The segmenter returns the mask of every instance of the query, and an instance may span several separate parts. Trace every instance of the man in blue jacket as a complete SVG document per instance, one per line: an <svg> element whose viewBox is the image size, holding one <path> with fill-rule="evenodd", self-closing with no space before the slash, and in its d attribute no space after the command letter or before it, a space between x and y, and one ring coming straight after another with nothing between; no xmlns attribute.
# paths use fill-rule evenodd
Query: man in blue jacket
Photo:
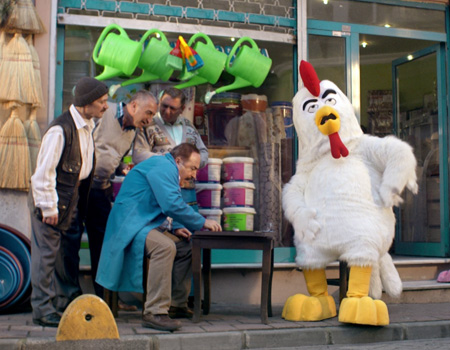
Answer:
<svg viewBox="0 0 450 350"><path fill-rule="evenodd" d="M173 331L182 326L180 322L169 317L169 307L178 314L188 316L187 299L190 291L191 265L189 240L192 232L204 228L214 231L222 231L221 225L214 221L206 219L186 204L181 196L180 183L194 179L200 164L200 153L194 144L182 143L165 155L152 157L134 167L126 176L108 219L96 281L105 288L115 291L124 291L143 292L143 254L150 258L146 300L143 313L143 326L163 330ZM166 227L166 217L173 218L172 227Z"/></svg>

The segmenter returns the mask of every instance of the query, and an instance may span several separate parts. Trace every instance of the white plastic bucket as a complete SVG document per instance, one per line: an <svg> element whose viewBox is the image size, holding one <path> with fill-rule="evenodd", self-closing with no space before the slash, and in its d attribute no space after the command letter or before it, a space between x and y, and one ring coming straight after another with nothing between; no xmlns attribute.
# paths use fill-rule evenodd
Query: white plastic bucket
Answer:
<svg viewBox="0 0 450 350"><path fill-rule="evenodd" d="M222 187L223 186L219 184L207 183L196 183L195 188L197 196L197 201L199 208L205 208L209 209L216 208L220 208L220 198Z"/></svg>
<svg viewBox="0 0 450 350"><path fill-rule="evenodd" d="M199 209L199 213L207 219L213 220L219 223L220 224L221 222L222 210L218 209Z"/></svg>
<svg viewBox="0 0 450 350"><path fill-rule="evenodd" d="M209 158L208 161L207 165L201 169L200 168L197 172L197 178L196 178L198 182L213 183L219 183L220 181L222 160L218 158Z"/></svg>
<svg viewBox="0 0 450 350"><path fill-rule="evenodd" d="M253 231L254 225L254 216L257 212L252 208L223 208L224 216L224 230L229 231Z"/></svg>
<svg viewBox="0 0 450 350"><path fill-rule="evenodd" d="M255 186L253 183L245 182L227 182L223 184L224 192L224 207L253 207L254 201L254 194Z"/></svg>
<svg viewBox="0 0 450 350"><path fill-rule="evenodd" d="M254 159L249 157L229 157L223 159L224 169L224 177L225 181L253 181L253 169Z"/></svg>

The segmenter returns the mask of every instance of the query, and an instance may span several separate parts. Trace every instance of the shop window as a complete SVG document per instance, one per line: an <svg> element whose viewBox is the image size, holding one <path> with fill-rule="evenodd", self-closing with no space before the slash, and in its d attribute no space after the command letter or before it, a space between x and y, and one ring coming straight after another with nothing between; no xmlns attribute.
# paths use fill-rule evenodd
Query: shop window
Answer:
<svg viewBox="0 0 450 350"><path fill-rule="evenodd" d="M231 179L226 177L225 165L221 165L220 184L225 187L250 188L249 195L253 198L253 203L238 203L226 196L224 189L220 193L220 210L225 211L224 207L233 207L228 211L245 215L247 220L253 222L253 230L272 231L278 246L291 246L292 231L283 218L281 200L282 185L290 179L294 171L294 140L295 134L292 122L292 99L294 95L293 64L295 47L291 44L263 41L256 41L261 54L270 57L272 64L267 77L259 88L249 86L220 93L213 96L209 103L205 103L205 95L209 92L233 83L235 77L226 72L222 73L218 82L213 86L209 84L203 84L183 89L187 97L187 103L183 116L191 120L197 129L209 151L209 157L220 161L213 164L225 162L229 164L242 162L250 164L252 173L248 178ZM63 108L67 109L71 102L71 92L74 84L79 77L87 75L96 77L104 68L94 64L91 57L94 46L103 28L91 28L66 26L65 35L64 85ZM133 91L144 88L157 94L166 87L179 84L180 71L175 71L168 81L152 81L120 88L113 97L114 102L125 101ZM236 42L235 38L209 36L216 48L228 54ZM164 33L170 43L175 43L180 34L188 41L191 36L181 33ZM139 40L145 31L126 30L128 35L132 40ZM104 82L109 86L127 81L128 77L116 77ZM235 181L234 185L225 184Z"/></svg>

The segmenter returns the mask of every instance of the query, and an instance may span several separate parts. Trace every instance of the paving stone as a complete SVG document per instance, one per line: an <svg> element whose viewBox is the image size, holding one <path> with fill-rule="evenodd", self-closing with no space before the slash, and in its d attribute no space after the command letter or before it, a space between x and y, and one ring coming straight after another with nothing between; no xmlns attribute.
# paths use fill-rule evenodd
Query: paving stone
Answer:
<svg viewBox="0 0 450 350"><path fill-rule="evenodd" d="M159 350L208 350L212 349L217 350L234 350L243 348L243 334L240 332L221 332L219 333L187 334L174 335L158 335L154 337L158 339L155 343Z"/></svg>
<svg viewBox="0 0 450 350"><path fill-rule="evenodd" d="M283 329L279 330L263 330L245 331L246 337L246 348L250 349L255 348L264 348L287 347L294 347L310 345L324 345L328 344L328 340L326 332L323 330L317 331L313 329L292 329L286 330Z"/></svg>
<svg viewBox="0 0 450 350"><path fill-rule="evenodd" d="M406 339L410 340L421 339L426 339L439 338L450 337L450 323L445 321L435 321L431 322L420 322L408 324L406 327Z"/></svg>

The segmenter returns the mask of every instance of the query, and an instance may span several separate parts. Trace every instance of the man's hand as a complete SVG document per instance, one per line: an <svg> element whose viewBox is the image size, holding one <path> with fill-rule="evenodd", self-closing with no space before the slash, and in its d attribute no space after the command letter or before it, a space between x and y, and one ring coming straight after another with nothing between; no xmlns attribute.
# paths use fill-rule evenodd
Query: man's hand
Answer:
<svg viewBox="0 0 450 350"><path fill-rule="evenodd" d="M180 228L175 230L174 231L174 235L176 235L178 237L185 239L189 241L191 238L192 234L188 229L184 228Z"/></svg>
<svg viewBox="0 0 450 350"><path fill-rule="evenodd" d="M49 225L54 226L58 223L58 214L55 214L55 215L47 217L43 217L42 220L42 222Z"/></svg>
<svg viewBox="0 0 450 350"><path fill-rule="evenodd" d="M205 221L204 228L209 229L211 231L222 231L222 228L220 224L213 220L207 219Z"/></svg>

